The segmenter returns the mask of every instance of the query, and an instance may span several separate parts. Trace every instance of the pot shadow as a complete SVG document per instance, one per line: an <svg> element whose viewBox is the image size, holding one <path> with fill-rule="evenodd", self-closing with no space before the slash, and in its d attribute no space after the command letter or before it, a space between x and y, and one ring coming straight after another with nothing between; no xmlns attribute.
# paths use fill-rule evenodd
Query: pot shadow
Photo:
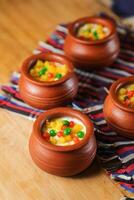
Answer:
<svg viewBox="0 0 134 200"><path fill-rule="evenodd" d="M95 176L99 174L100 172L101 174L102 166L101 167L100 163L97 158L95 158L92 164L86 169L82 172L76 175L72 176L73 179L83 179L84 178L85 179L86 178Z"/></svg>

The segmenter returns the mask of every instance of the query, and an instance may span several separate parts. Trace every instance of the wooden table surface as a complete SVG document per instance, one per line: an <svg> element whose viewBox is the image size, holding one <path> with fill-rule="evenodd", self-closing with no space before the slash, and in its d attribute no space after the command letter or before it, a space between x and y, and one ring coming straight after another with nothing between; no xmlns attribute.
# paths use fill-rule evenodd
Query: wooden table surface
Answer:
<svg viewBox="0 0 134 200"><path fill-rule="evenodd" d="M80 175L70 178L63 178L50 175L44 172L34 165L28 151L28 142L32 126L32 122L19 115L10 112L6 110L0 109L0 200L77 200L119 200L126 193L119 186L111 181L99 164L97 159L89 169ZM39 0L1 0L0 3L0 83L4 83L8 82L11 73L19 68L23 60L24 59L31 54L32 50L37 47L38 40L46 38L53 30L58 23L70 21L84 16L96 14L99 11L109 11L103 6L94 0Z"/></svg>

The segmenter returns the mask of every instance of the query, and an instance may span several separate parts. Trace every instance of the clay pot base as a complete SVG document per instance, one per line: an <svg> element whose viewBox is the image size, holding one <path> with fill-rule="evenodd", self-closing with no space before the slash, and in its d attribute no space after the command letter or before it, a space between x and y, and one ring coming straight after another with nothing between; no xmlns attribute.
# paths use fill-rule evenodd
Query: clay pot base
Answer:
<svg viewBox="0 0 134 200"><path fill-rule="evenodd" d="M70 98L68 98L65 102L63 98L63 100L60 101L62 102L53 102L53 98L51 102L50 98L49 100L45 99L45 101L43 100L44 101L40 101L36 98L31 101L32 100L25 99L25 98L22 94L21 96L23 100L24 98L25 103L33 107L34 108L39 109L46 110L62 106L66 106L70 104L73 100L73 98L68 99ZM33 99L33 96L32 97Z"/></svg>
<svg viewBox="0 0 134 200"><path fill-rule="evenodd" d="M102 68L110 66L114 62L117 57L119 53L119 51L117 52L110 57L112 58L105 58L104 61L98 61L91 63L93 62L87 63L81 62L81 63L74 60L75 59L70 59L68 56L68 58L73 64L73 66L84 71L93 71L97 69L97 70L101 70Z"/></svg>
<svg viewBox="0 0 134 200"><path fill-rule="evenodd" d="M121 128L121 127L116 126L109 122L108 119L105 118L109 127L119 135L121 136L125 136L123 137L134 139L133 130L130 130L126 129L126 130Z"/></svg>
<svg viewBox="0 0 134 200"><path fill-rule="evenodd" d="M82 170L80 169L76 170L78 171L75 170L75 173L72 167L73 172L72 173L68 173L68 169L62 173L59 171L59 174L56 169L56 171L53 171L47 167L45 167L47 166L47 161L46 164L45 162L46 166L44 167L44 162L43 162L33 155L33 152L31 155L32 159L37 166L42 170L49 174L50 174L63 177L69 177L74 176L78 174L79 174L84 171L89 167L90 167L90 166L94 160L96 155L96 150L94 150L89 156L89 158L88 165L83 166L85 167L82 166Z"/></svg>

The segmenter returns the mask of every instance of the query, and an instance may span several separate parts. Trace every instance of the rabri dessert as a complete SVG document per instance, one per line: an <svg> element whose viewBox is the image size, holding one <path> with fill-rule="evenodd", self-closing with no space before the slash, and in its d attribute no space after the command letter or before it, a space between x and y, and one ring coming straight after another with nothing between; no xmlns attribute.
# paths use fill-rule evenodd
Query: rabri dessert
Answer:
<svg viewBox="0 0 134 200"><path fill-rule="evenodd" d="M128 77L120 78L111 85L108 96L106 97L103 108L104 116L107 123L112 130L121 135L130 138L134 138L134 76L130 76Z"/></svg>
<svg viewBox="0 0 134 200"><path fill-rule="evenodd" d="M30 138L29 145L29 150L32 158L35 163L43 170L49 173L60 176L71 176L79 173L89 167L93 160L96 154L97 147L95 138L94 133L94 129L93 125L88 116L77 110L73 109L69 107L60 107L58 108L50 109L39 115L35 121L33 126L33 130Z"/></svg>
<svg viewBox="0 0 134 200"><path fill-rule="evenodd" d="M126 106L134 109L134 84L128 84L124 86L119 89L117 94L118 96L118 98L122 104L126 105Z"/></svg>
<svg viewBox="0 0 134 200"><path fill-rule="evenodd" d="M64 48L65 55L73 64L76 68L80 68L80 69L89 71L97 68L99 69L101 68L110 66L114 61L118 55L120 47L119 40L116 30L116 25L112 20L100 17L85 17L87 18L82 18L75 21L68 26L68 33L65 39Z"/></svg>
<svg viewBox="0 0 134 200"><path fill-rule="evenodd" d="M23 63L21 69L21 75L19 81L19 91L22 98L26 103L33 107L40 109L47 109L60 106L66 105L72 101L76 95L77 94L78 86L78 81L74 71L74 68L71 62L64 56L58 54L50 53L40 53L42 54L33 55L27 58Z"/></svg>
<svg viewBox="0 0 134 200"><path fill-rule="evenodd" d="M67 117L60 117L62 118L57 118L49 120L46 120L43 126L42 131L42 135L44 139L52 144L60 146L65 146L72 145L79 142L80 141L84 138L86 133L86 129L83 123L79 120L75 118Z"/></svg>
<svg viewBox="0 0 134 200"><path fill-rule="evenodd" d="M81 38L82 39L88 39L93 41L95 40L99 40L103 39L109 35L110 31L108 28L108 27L101 25L103 24L91 23L85 23L84 25L80 26L77 33L77 37Z"/></svg>
<svg viewBox="0 0 134 200"><path fill-rule="evenodd" d="M50 61L46 61L38 60L35 65L30 68L30 74L35 80L39 81L43 81L47 82L56 81L60 79L66 75L68 71L68 68L66 64L62 64L57 62Z"/></svg>

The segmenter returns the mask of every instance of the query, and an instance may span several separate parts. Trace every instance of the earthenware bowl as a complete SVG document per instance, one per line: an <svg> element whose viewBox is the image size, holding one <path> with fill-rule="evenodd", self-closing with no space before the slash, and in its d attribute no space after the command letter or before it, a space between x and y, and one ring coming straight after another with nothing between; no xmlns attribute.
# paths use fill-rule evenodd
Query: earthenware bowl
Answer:
<svg viewBox="0 0 134 200"><path fill-rule="evenodd" d="M86 169L92 162L96 154L96 141L95 139L93 125L87 116L80 112L71 108L63 107L59 107L61 108L57 108L49 110L40 115L36 120L33 126L33 130L30 139L29 146L29 150L32 158L36 165L48 173L60 176L71 176L79 173ZM64 117L66 116L73 117L79 120L85 125L86 129L86 134L84 138L80 141L77 143L73 145L63 146L57 146L45 141L41 135L41 129L43 125L43 123L46 119L50 119L58 117Z"/></svg>
<svg viewBox="0 0 134 200"><path fill-rule="evenodd" d="M104 18L98 17L85 17L87 18L82 18L75 21L69 26L67 36L65 40L64 49L66 56L73 62L74 66L85 70L89 70L97 68L101 68L106 67L112 64L117 57L119 53L120 46L119 44L119 40L116 31L116 26L114 22L112 20ZM88 23L98 23L102 25L107 27L110 31L109 35L107 36L103 39L94 41L84 40L77 37L76 34L79 27L83 24Z"/></svg>
<svg viewBox="0 0 134 200"><path fill-rule="evenodd" d="M19 82L19 88L20 94L23 100L28 104L36 108L42 109L46 109L56 107L67 104L67 103L71 102L77 93L78 87L78 83L76 75L75 75L73 67L71 62L69 61L63 56L57 54L49 53L41 53L43 54L34 55L28 58L23 62L21 70L21 76ZM56 81L48 82L44 82L38 81L33 79L29 73L29 68L33 66L38 59L45 61L46 60L51 61L58 62L62 64L66 64L69 68L69 72L62 78Z"/></svg>
<svg viewBox="0 0 134 200"><path fill-rule="evenodd" d="M104 112L104 116L108 124L113 130L121 135L131 138L134 138L134 109L126 106L121 103L117 96L117 92L119 88L126 85L127 84L134 83L134 77L129 77L125 78L122 78L113 83L110 89L109 94L106 98L104 103L104 107L103 112Z"/></svg>

